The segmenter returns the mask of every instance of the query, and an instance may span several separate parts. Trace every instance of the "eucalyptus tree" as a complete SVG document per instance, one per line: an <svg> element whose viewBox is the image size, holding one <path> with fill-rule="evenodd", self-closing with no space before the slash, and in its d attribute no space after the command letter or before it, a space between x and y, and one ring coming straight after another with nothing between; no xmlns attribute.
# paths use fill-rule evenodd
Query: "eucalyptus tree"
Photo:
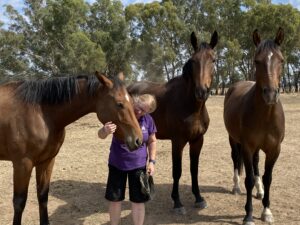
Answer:
<svg viewBox="0 0 300 225"><path fill-rule="evenodd" d="M74 75L93 72L103 66L105 61L102 49L92 42L89 37L85 34L84 29L87 14L89 9L87 4L82 0L25 0L24 14L20 14L11 5L6 8L12 22L8 30L23 35L24 56L30 61L30 68L34 74L50 76L55 75L70 74Z"/></svg>
<svg viewBox="0 0 300 225"><path fill-rule="evenodd" d="M9 31L5 29L0 29L0 83L10 80L10 78L15 77L15 75L19 77L22 77L28 69L28 65L29 63L25 56L24 55L22 48L23 37L21 34L17 34L13 32Z"/></svg>
<svg viewBox="0 0 300 225"><path fill-rule="evenodd" d="M88 25L87 30L90 35L92 40L99 46L102 48L105 53L105 57L106 61L105 70L110 74L115 74L122 71L126 74L132 74L132 69L130 63L131 63L130 48L130 42L128 36L128 26L125 18L124 9L121 1L117 0L98 0L92 4L90 8L90 13L88 19Z"/></svg>
<svg viewBox="0 0 300 225"><path fill-rule="evenodd" d="M193 32L187 28L182 20L178 16L177 9L170 0L163 2L155 2L147 4L137 4L129 5L125 10L126 14L126 18L129 24L131 42L134 49L132 52L137 68L145 79L158 81L161 80L168 80L176 76L181 74L183 64L187 58L188 52L185 44L189 42L190 33Z"/></svg>

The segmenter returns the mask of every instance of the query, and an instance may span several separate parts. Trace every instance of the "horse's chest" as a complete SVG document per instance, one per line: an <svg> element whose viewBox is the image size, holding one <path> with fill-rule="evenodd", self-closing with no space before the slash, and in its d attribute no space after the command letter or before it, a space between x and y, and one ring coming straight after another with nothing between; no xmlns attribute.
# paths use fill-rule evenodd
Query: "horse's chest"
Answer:
<svg viewBox="0 0 300 225"><path fill-rule="evenodd" d="M182 119L183 126L184 128L184 132L190 136L196 136L200 134L204 134L206 131L208 126L208 122L207 118L204 117L197 113L194 113Z"/></svg>
<svg viewBox="0 0 300 225"><path fill-rule="evenodd" d="M282 141L284 134L284 128L279 124L270 123L266 122L262 122L252 127L249 125L244 128L249 130L247 136L248 141L254 145L258 145L259 148L264 149L276 146Z"/></svg>

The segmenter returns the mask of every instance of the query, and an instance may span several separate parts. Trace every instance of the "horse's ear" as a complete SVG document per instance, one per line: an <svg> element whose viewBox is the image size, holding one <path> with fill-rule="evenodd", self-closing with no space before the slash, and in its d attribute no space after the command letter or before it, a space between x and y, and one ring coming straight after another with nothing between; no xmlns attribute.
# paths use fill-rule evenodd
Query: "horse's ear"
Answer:
<svg viewBox="0 0 300 225"><path fill-rule="evenodd" d="M212 34L211 40L209 45L210 45L212 49L217 45L218 41L218 35L217 31L213 31L215 32Z"/></svg>
<svg viewBox="0 0 300 225"><path fill-rule="evenodd" d="M197 38L195 32L192 32L191 35L191 43L193 47L194 51L197 51L198 47L198 43Z"/></svg>
<svg viewBox="0 0 300 225"><path fill-rule="evenodd" d="M123 72L119 72L117 76L119 80L124 81L125 78Z"/></svg>
<svg viewBox="0 0 300 225"><path fill-rule="evenodd" d="M257 46L260 44L261 40L260 35L258 33L258 29L255 29L253 33L253 41L256 47Z"/></svg>
<svg viewBox="0 0 300 225"><path fill-rule="evenodd" d="M113 82L104 75L99 73L97 70L95 73L95 75L102 84L107 87L111 89L113 86Z"/></svg>
<svg viewBox="0 0 300 225"><path fill-rule="evenodd" d="M280 46L282 43L284 39L284 32L282 28L280 26L277 32L275 40L274 40L276 44Z"/></svg>

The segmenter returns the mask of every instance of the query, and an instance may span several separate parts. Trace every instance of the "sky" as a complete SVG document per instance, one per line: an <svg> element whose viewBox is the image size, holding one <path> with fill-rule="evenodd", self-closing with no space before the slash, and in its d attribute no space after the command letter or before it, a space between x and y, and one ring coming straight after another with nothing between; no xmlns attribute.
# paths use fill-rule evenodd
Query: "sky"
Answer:
<svg viewBox="0 0 300 225"><path fill-rule="evenodd" d="M5 23L9 23L8 19L5 15L5 10L4 6L5 4L9 4L19 11L21 11L23 7L23 4L24 0L0 0L0 21L4 22ZM300 11L300 0L272 0L272 3L277 4L286 4L290 3L293 7L298 8ZM139 3L143 2L144 3L148 3L154 1L152 0L121 0L123 4L124 5L126 6L130 4ZM91 3L95 2L95 0L87 0L87 2Z"/></svg>

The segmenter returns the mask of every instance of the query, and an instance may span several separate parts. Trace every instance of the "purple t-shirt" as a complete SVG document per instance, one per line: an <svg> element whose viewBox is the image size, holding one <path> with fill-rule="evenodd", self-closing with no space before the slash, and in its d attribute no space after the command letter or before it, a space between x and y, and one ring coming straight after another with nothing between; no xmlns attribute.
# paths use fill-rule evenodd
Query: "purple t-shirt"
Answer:
<svg viewBox="0 0 300 225"><path fill-rule="evenodd" d="M109 164L123 171L127 171L143 167L145 167L147 159L147 143L150 135L157 132L155 124L152 118L149 114L147 114L141 117L140 117L138 121L142 130L143 138L143 143L137 150L130 152L127 147L124 143L118 140L113 136L111 145L110 150L109 160Z"/></svg>

